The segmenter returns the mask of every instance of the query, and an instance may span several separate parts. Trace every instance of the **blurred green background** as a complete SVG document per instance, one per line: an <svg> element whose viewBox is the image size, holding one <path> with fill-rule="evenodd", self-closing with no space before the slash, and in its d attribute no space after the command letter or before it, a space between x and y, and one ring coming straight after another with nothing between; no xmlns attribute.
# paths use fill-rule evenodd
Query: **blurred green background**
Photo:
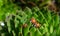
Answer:
<svg viewBox="0 0 60 36"><path fill-rule="evenodd" d="M60 0L0 0L0 36L60 36L60 6L59 3L60 5ZM36 27L36 23L32 23L31 20L32 17L34 17L37 22L38 23L41 25L37 26ZM34 26L34 24L35 24L35 25ZM39 27L39 28L38 29L38 27Z"/></svg>

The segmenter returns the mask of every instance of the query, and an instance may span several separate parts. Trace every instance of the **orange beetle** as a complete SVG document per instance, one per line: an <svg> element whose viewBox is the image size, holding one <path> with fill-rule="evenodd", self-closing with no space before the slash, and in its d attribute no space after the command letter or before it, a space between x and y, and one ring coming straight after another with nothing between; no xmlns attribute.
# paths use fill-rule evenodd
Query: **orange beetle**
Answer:
<svg viewBox="0 0 60 36"><path fill-rule="evenodd" d="M36 22L35 18L31 18L31 21L34 25Z"/></svg>
<svg viewBox="0 0 60 36"><path fill-rule="evenodd" d="M42 26L38 23L36 23L35 26L36 28L40 28L38 27Z"/></svg>
<svg viewBox="0 0 60 36"><path fill-rule="evenodd" d="M37 28L41 27L40 26L40 24L34 19L36 18L32 18L31 21L33 25Z"/></svg>

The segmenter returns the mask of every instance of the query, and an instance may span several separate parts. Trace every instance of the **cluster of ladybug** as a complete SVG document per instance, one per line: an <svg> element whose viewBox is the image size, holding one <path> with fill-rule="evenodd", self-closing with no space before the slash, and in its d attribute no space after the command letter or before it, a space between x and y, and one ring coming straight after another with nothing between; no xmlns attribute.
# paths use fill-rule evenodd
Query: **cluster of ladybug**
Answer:
<svg viewBox="0 0 60 36"><path fill-rule="evenodd" d="M42 25L38 23L35 18L31 18L31 22L34 27L38 28ZM27 24L23 24L23 27L27 27Z"/></svg>
<svg viewBox="0 0 60 36"><path fill-rule="evenodd" d="M35 18L31 18L31 23L37 28L38 28L42 25L38 23Z"/></svg>

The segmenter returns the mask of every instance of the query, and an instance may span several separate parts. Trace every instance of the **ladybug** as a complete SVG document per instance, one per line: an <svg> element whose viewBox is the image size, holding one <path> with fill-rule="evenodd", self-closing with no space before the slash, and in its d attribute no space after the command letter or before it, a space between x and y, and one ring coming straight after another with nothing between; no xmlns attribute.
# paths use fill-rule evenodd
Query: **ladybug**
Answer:
<svg viewBox="0 0 60 36"><path fill-rule="evenodd" d="M38 28L42 25L38 23L35 19L36 18L31 18L31 22L34 26L34 27Z"/></svg>

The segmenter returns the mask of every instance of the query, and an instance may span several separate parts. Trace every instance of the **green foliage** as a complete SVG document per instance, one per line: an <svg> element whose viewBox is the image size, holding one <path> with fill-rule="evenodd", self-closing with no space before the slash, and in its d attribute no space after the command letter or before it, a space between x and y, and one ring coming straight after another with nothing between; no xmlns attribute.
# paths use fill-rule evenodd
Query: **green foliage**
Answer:
<svg viewBox="0 0 60 36"><path fill-rule="evenodd" d="M16 12L17 6L14 4L9 3L7 2L9 1L5 0L6 1L0 0L0 21L5 19L7 15L8 16L10 14L15 14Z"/></svg>
<svg viewBox="0 0 60 36"><path fill-rule="evenodd" d="M0 1L0 9L3 4L3 1L1 0Z"/></svg>
<svg viewBox="0 0 60 36"><path fill-rule="evenodd" d="M30 8L27 6L29 5L25 6L25 7L23 10L21 6L17 6L15 3L14 4L12 0L7 1L9 0L0 0L0 21L5 22L4 23L4 26L1 25L1 22L0 23L0 36L60 36L60 18L58 14L52 11L51 11L44 7L41 7L41 10L38 6ZM40 27L38 28L34 26L36 25L33 25L32 21L31 23L31 19L33 16L40 25ZM50 2L52 0L45 0L45 2L38 5L42 6ZM39 0L28 0L30 1L35 2L35 4L39 4L38 3ZM27 26L24 25L25 23L26 25ZM26 1L28 1L26 0L24 0Z"/></svg>
<svg viewBox="0 0 60 36"><path fill-rule="evenodd" d="M58 14L51 11L47 9L44 9L44 8L40 10L39 9L38 7L35 7L31 9L27 7L23 10L21 10L21 9L16 12L18 13L14 14L10 14L9 18L5 20L5 25L4 29L5 28L1 33L1 34L4 33L4 35L8 35L13 36L11 35L18 36L20 35L21 36L51 36L49 35L53 36L56 35L60 35L59 33L60 29L60 27L58 26L60 26L59 22L59 18ZM33 16L40 24L41 22L41 27L37 28L33 26L31 25L33 25L30 21L30 20ZM27 24L27 28L26 26L24 29L22 25L26 23ZM44 10L44 11L43 12L43 10ZM2 28L2 29L3 29L4 28ZM6 29L6 30L5 31L5 29ZM4 32L3 33L3 31L4 31Z"/></svg>

